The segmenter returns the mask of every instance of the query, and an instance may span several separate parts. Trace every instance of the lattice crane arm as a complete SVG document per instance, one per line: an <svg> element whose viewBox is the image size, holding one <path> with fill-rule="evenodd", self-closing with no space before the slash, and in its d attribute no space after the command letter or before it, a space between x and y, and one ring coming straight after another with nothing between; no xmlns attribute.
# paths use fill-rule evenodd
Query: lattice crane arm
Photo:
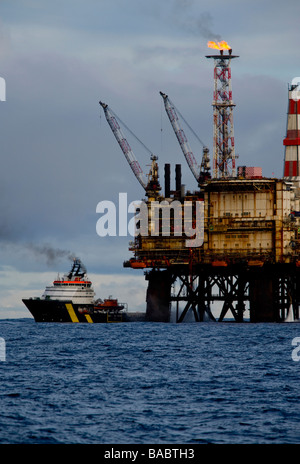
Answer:
<svg viewBox="0 0 300 464"><path fill-rule="evenodd" d="M141 185L146 190L148 183L147 179L142 170L140 165L133 152L130 146L121 129L116 116L113 112L108 105L100 101L99 103L103 109L108 123L128 162L134 174Z"/></svg>
<svg viewBox="0 0 300 464"><path fill-rule="evenodd" d="M180 121L178 116L179 112L166 94L162 92L159 92L163 99L165 108L170 121L176 136L189 167L198 183L204 171L209 170L207 163L208 159L208 149L199 138L195 132L190 128L199 141L203 146L203 156L201 166L198 165L194 155L191 149L187 138L183 129L180 124ZM183 120L184 118L180 115Z"/></svg>

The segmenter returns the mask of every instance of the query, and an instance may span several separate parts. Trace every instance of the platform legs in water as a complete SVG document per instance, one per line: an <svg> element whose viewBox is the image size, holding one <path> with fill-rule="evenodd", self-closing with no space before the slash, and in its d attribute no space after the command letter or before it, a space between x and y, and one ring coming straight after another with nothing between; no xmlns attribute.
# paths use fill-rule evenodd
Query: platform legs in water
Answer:
<svg viewBox="0 0 300 464"><path fill-rule="evenodd" d="M289 266L272 265L261 268L251 268L242 266L214 269L210 266L195 269L193 275L189 274L185 268L180 269L175 267L168 270L152 270L146 273L146 278L148 282L146 316L147 321L162 322L169 322L171 314L171 304L177 305L176 316L176 322L181 322L192 319L198 322L209 320L221 322L229 319L238 322L244 322L247 309L248 311L247 321L250 314L250 322L283 322L292 314L294 320L299 320L300 286L300 269L294 265ZM212 304L217 302L220 315L214 316L212 308ZM179 283L177 292L172 286L175 282ZM182 305L182 309L178 311L179 303Z"/></svg>
<svg viewBox="0 0 300 464"><path fill-rule="evenodd" d="M153 270L146 274L146 278L148 281L148 286L146 300L147 305L146 308L146 318L148 321L159 322L170 322L170 308L171 302L170 298L171 294L171 274L167 271L157 271Z"/></svg>

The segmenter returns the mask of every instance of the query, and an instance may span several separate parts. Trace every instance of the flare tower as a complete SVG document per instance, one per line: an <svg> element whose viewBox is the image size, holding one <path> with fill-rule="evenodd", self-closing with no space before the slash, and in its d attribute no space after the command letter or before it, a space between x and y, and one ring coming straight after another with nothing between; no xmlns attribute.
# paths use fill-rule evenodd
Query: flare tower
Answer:
<svg viewBox="0 0 300 464"><path fill-rule="evenodd" d="M226 54L225 50L221 49L219 54L215 55L208 55L205 57L214 59L214 97L212 105L213 107L213 178L223 178L236 177L236 161L234 137L233 112L234 104L232 97L231 74L231 60L239 56L233 55L230 48Z"/></svg>

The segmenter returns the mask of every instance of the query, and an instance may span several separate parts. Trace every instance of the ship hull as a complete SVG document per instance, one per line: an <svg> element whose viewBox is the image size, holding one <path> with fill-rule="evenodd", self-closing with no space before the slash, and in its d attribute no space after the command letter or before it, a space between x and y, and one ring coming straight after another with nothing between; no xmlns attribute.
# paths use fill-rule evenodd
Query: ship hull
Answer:
<svg viewBox="0 0 300 464"><path fill-rule="evenodd" d="M85 305L85 306L73 304L71 300L60 301L60 300L27 299L26 299L22 299L23 302L34 318L36 322L82 323L99 323L122 322L127 322L129 319L126 313L110 311L95 311L95 310L93 305Z"/></svg>

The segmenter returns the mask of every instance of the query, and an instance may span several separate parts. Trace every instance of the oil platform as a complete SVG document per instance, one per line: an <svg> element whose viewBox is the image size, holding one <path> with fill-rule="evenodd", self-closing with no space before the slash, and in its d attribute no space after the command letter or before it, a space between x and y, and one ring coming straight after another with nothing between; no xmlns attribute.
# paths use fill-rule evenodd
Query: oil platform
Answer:
<svg viewBox="0 0 300 464"><path fill-rule="evenodd" d="M258 167L236 166L233 118L234 105L231 84L231 61L239 57L232 54L232 49L224 42L219 43L209 42L208 46L218 51L206 57L214 62L213 123L213 153L211 170L209 150L203 143L203 153L201 163L197 163L181 123L182 116L166 94L160 91L167 114L187 163L196 180L198 187L196 191L185 191L181 181L181 165L175 165L175 190L171 189L171 164L164 164L164 195L159 182L157 157L151 154L151 167L149 175L145 176L121 129L118 118L106 104L101 102L107 120L134 174L145 190L147 226L140 227L130 248L134 256L123 265L135 269L144 269L148 286L146 298L146 319L153 321L170 322L171 308L175 310L176 323L191 319L197 322L211 320L221 322L228 318L237 322L282 322L291 316L295 320L299 320L300 286L300 128L300 104L296 86L289 86L287 129L286 137L283 142L285 149L283 178L268 178L262 176L262 169ZM183 222L188 230L201 237L201 244L190 246L187 234L183 234ZM203 213L197 218L197 210ZM153 217L158 219L154 226Z"/></svg>

